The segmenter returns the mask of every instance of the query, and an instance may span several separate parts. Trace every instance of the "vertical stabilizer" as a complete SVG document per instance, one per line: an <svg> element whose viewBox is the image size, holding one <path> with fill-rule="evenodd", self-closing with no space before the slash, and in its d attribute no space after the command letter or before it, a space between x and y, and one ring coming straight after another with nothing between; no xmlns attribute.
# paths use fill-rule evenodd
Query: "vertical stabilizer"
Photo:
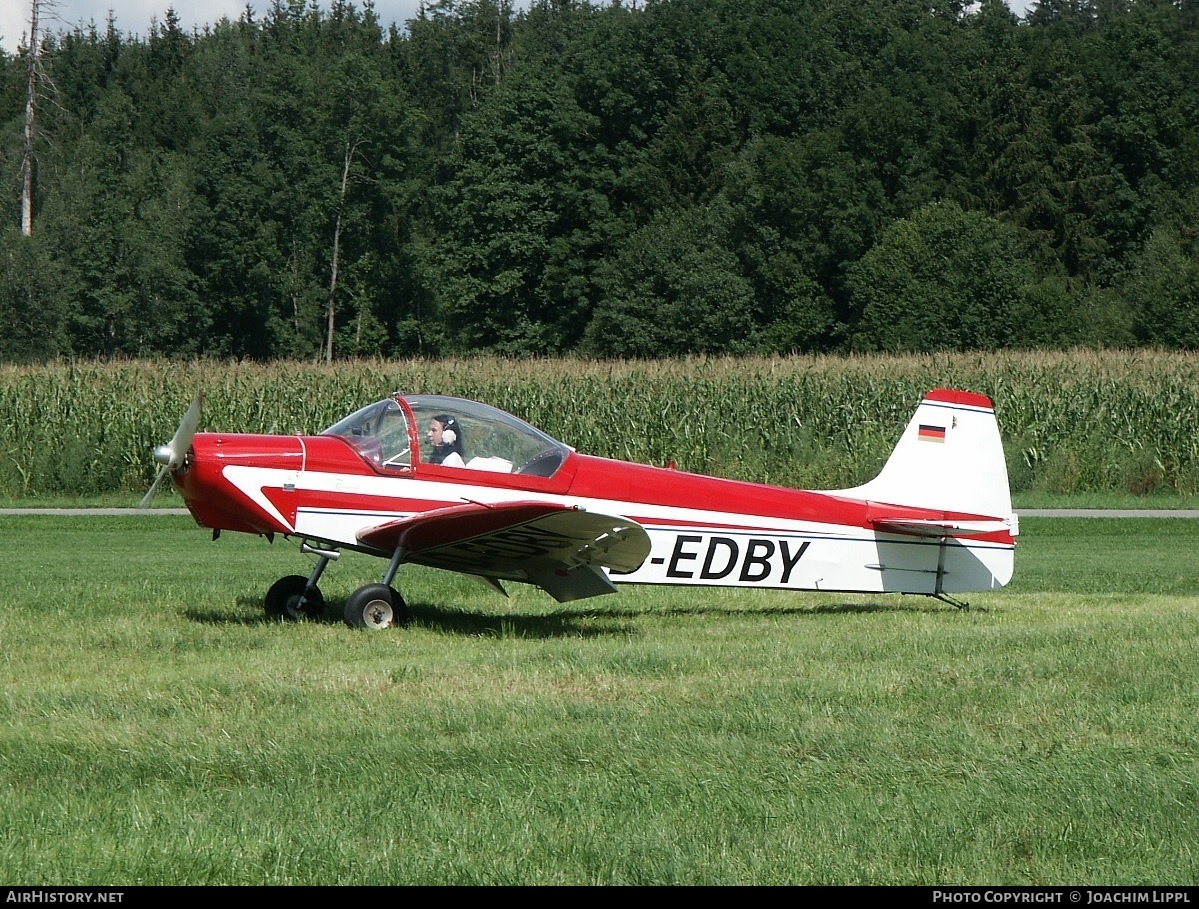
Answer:
<svg viewBox="0 0 1199 909"><path fill-rule="evenodd" d="M881 472L874 480L856 488L839 491L843 495L866 499L872 502L991 517L1014 522L1003 446L991 399L984 395L960 390L936 389L925 396Z"/></svg>

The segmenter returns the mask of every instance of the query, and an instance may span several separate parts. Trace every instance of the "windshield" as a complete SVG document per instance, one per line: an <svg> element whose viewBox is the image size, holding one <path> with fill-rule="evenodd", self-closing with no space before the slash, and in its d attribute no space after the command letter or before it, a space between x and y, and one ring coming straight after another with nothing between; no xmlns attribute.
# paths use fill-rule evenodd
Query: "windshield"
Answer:
<svg viewBox="0 0 1199 909"><path fill-rule="evenodd" d="M327 429L322 434L343 437L366 457L378 466L394 469L411 466L411 444L405 415L399 404L394 399L387 399L360 409Z"/></svg>

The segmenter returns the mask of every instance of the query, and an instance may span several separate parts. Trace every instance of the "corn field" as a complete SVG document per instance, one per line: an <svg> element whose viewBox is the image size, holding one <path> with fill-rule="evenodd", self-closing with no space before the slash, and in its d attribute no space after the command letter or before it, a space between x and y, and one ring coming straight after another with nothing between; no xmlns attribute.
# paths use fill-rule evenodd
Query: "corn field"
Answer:
<svg viewBox="0 0 1199 909"><path fill-rule="evenodd" d="M277 433L317 433L359 407L397 391L468 396L514 413L582 452L653 464L675 462L680 469L805 488L836 489L863 483L878 471L925 391L947 385L989 395L996 405L1014 493L1199 493L1199 355L1175 352L1080 351L1064 353L945 354L865 357L715 358L637 362L482 359L345 361L331 365L197 361L60 362L27 366L0 366L0 497L12 499L142 493L157 471L150 452L171 437L193 396L204 394L201 430Z"/></svg>

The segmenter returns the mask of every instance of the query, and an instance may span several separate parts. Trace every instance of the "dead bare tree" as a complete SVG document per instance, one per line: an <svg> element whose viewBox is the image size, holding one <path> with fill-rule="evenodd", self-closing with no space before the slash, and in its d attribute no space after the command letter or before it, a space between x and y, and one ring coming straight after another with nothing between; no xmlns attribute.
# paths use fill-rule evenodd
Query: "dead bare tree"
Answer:
<svg viewBox="0 0 1199 909"><path fill-rule="evenodd" d="M326 308L327 333L324 356L325 363L332 363L335 323L335 300L338 279L340 242L342 233L342 222L348 186L351 174L354 157L359 143L347 141L343 163L343 169L333 241L330 285Z"/></svg>
<svg viewBox="0 0 1199 909"><path fill-rule="evenodd" d="M22 169L21 229L24 236L32 236L34 168L34 141L36 114L37 83L39 71L38 60L38 17L41 0L31 0L30 27L28 53L27 91Z"/></svg>
<svg viewBox="0 0 1199 909"><path fill-rule="evenodd" d="M37 162L36 153L38 140L45 141L45 136L40 134L37 120L39 105L49 99L53 101L57 92L56 87L45 71L42 57L41 26L45 19L58 19L56 0L30 0L30 28L27 36L27 88L22 163L21 228L23 236L32 236Z"/></svg>

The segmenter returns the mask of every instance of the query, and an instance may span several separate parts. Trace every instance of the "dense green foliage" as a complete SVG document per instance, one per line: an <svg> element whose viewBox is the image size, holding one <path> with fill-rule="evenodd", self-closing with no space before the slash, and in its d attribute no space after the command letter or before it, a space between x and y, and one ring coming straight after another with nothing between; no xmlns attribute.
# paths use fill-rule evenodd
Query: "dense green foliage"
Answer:
<svg viewBox="0 0 1199 909"><path fill-rule="evenodd" d="M1192 497L1199 491L1199 358L1191 352L1037 352L765 358L737 357L583 363L574 359L437 358L341 361L333 364L196 361L68 362L0 368L0 498L123 495L133 505L158 471L149 453L171 437L193 395L204 394L201 428L220 431L312 434L393 391L458 394L500 406L586 453L652 464L674 461L682 470L812 489L841 489L865 482L878 473L926 390L947 385L988 394L995 403L1014 495L1048 496L1114 495Z"/></svg>
<svg viewBox="0 0 1199 909"><path fill-rule="evenodd" d="M30 54L0 54L0 324L0 362L62 356L213 356L257 359L462 354L632 356L1093 346L1199 347L1199 9L1193 0L1043 0L1021 21L998 0L927 2L880 0L660 0L632 4L539 0L518 13L507 0L439 0L409 22L385 28L369 5L335 1L328 13L300 0L274 0L266 11L185 34L171 12L141 41L108 29L48 35L40 44L33 235L19 231L21 155Z"/></svg>

